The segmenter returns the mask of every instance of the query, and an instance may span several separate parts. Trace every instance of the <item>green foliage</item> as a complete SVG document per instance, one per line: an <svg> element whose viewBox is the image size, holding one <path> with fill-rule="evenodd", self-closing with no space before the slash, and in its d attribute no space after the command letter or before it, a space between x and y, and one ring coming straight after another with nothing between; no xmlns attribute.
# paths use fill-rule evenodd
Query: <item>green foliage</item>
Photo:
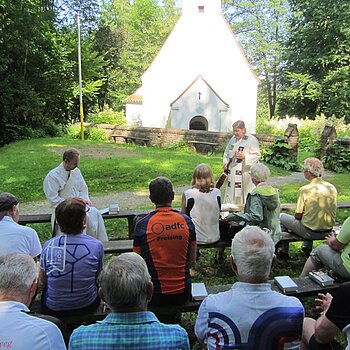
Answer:
<svg viewBox="0 0 350 350"><path fill-rule="evenodd" d="M350 32L348 24L350 13L349 1L343 0L331 2L324 0L290 0L293 17L290 25L293 29L290 33L286 55L287 61L286 70L288 74L284 83L282 100L280 112L284 114L290 113L302 116L313 115L323 113L328 116L335 115L339 117L345 117L348 123L350 119L350 58L348 49L350 45Z"/></svg>
<svg viewBox="0 0 350 350"><path fill-rule="evenodd" d="M350 172L350 155L349 148L341 145L334 144L329 147L328 148L325 157L322 159L324 164L326 168L334 171L338 173Z"/></svg>
<svg viewBox="0 0 350 350"><path fill-rule="evenodd" d="M278 136L282 136L289 123L296 124L298 128L299 136L299 151L304 151L313 153L314 156L319 148L322 131L326 125L331 125L335 127L337 134L341 137L350 137L350 126L346 124L344 118L337 118L334 116L327 118L325 115L321 114L312 119L308 118L284 117L286 118L274 117L269 120L263 117L258 117L256 127L258 134L264 134Z"/></svg>
<svg viewBox="0 0 350 350"><path fill-rule="evenodd" d="M106 132L102 129L100 129L96 127L90 126L92 127L85 127L84 130L84 139L89 140L100 142L107 141L108 139ZM74 124L67 127L66 132L68 138L79 140L81 139L81 126L77 124Z"/></svg>
<svg viewBox="0 0 350 350"><path fill-rule="evenodd" d="M126 120L124 111L118 112L111 110L113 109L107 108L100 112L94 114L90 114L87 118L89 122L100 124L99 123L111 124L116 125L126 125Z"/></svg>
<svg viewBox="0 0 350 350"><path fill-rule="evenodd" d="M289 155L290 148L288 144L286 144L282 139L278 139L267 149L263 149L261 153L262 153L262 159L266 162L288 170L299 170L300 167L296 159L291 159Z"/></svg>
<svg viewBox="0 0 350 350"><path fill-rule="evenodd" d="M174 8L175 4L175 0L168 0L164 2L164 7L160 6L156 0L136 0L132 2L121 0L113 0L108 3L106 3L101 14L102 19L97 37L100 41L96 43L101 51L106 53L110 59L106 70L108 79L103 94L103 100L100 105L106 104L116 110L120 110L125 103L126 97L135 91L140 85L140 77L153 60L173 27L178 17L178 15ZM106 34L102 38L102 33Z"/></svg>
<svg viewBox="0 0 350 350"><path fill-rule="evenodd" d="M282 53L285 39L288 29L287 23L289 11L289 5L287 0L226 0L224 7L225 13L234 31L238 36L247 56L254 66L261 81L261 87L259 91L263 93L266 101L265 108L268 106L270 118L275 115L277 103L277 89L282 79L283 69L283 60ZM260 98L258 102L263 102Z"/></svg>

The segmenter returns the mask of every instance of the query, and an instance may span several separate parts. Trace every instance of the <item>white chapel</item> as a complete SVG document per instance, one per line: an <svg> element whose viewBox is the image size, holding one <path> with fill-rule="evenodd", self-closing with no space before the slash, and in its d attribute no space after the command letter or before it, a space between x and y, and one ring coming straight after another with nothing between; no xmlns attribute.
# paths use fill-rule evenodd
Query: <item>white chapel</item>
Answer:
<svg viewBox="0 0 350 350"><path fill-rule="evenodd" d="M203 130L225 132L232 130L232 123L237 120L244 120L249 132L255 132L258 79L243 52L235 36L221 11L221 0L183 0L183 13L153 62L141 77L142 85L126 100L126 117L129 124L139 121L143 127L150 127Z"/></svg>

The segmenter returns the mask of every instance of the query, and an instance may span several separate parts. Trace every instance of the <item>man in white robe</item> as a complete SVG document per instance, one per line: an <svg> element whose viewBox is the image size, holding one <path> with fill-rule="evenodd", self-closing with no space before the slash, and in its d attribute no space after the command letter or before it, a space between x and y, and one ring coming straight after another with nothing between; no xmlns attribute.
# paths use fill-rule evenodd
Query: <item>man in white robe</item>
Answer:
<svg viewBox="0 0 350 350"><path fill-rule="evenodd" d="M64 152L63 157L63 162L58 166L50 171L44 180L43 186L46 198L47 198L53 208L55 208L65 199L73 197L78 197L84 200L89 209L87 213L87 222L86 233L91 236L103 241L108 241L108 237L106 231L103 218L100 212L96 208L92 206L88 193L88 188L84 179L78 166L80 159L80 155L78 150L72 148ZM55 234L60 234L58 225L55 225ZM52 216L54 220L54 214Z"/></svg>
<svg viewBox="0 0 350 350"><path fill-rule="evenodd" d="M227 185L224 198L223 203L232 203L242 207L245 204L247 196L255 187L251 179L250 172L251 166L259 162L261 155L258 140L252 135L246 133L245 125L243 121L239 120L232 124L234 134L230 140L225 150L223 160L224 170L228 169Z"/></svg>

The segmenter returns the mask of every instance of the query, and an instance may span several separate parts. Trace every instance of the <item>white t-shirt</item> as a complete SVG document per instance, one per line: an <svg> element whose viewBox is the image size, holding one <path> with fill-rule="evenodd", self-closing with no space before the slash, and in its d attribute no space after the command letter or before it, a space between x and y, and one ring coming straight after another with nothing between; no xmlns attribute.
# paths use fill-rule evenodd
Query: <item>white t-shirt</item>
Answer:
<svg viewBox="0 0 350 350"><path fill-rule="evenodd" d="M62 334L57 326L49 321L26 314L29 310L24 304L13 301L0 301L0 348L15 350L22 350L26 349L35 350L66 350Z"/></svg>
<svg viewBox="0 0 350 350"><path fill-rule="evenodd" d="M199 243L210 243L218 241L220 239L219 224L221 193L219 189L213 188L211 192L205 193L201 192L196 188L191 188L184 192L186 200L186 207L188 207L189 201L192 198L194 202L192 209L190 211L190 216L195 226L197 241Z"/></svg>
<svg viewBox="0 0 350 350"><path fill-rule="evenodd" d="M4 255L12 253L20 253L27 254L33 257L35 257L41 254L42 248L37 234L35 230L31 228L17 224L12 218L8 216L4 216L0 223L0 255Z"/></svg>

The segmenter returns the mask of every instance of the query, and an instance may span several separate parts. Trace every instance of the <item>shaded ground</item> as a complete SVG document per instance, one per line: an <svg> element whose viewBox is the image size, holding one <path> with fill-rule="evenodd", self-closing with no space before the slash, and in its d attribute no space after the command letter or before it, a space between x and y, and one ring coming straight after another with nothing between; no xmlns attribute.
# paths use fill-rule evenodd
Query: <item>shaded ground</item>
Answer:
<svg viewBox="0 0 350 350"><path fill-rule="evenodd" d="M133 192L129 191L123 191L113 194L97 196L91 196L92 202L96 208L101 209L107 207L112 203L118 203L121 209L133 209L142 207L147 208L152 208L152 205L148 197L148 188L143 191L137 191ZM22 214L51 213L47 200L40 201L21 203L20 208ZM303 172L295 172L288 176L271 177L268 182L274 186L278 186L292 182L304 180ZM176 200L180 201L183 192L191 186L189 185L184 185L175 188ZM330 172L326 172L323 177L328 177L332 175ZM61 154L62 150L56 150ZM94 155L98 154L98 149Z"/></svg>

